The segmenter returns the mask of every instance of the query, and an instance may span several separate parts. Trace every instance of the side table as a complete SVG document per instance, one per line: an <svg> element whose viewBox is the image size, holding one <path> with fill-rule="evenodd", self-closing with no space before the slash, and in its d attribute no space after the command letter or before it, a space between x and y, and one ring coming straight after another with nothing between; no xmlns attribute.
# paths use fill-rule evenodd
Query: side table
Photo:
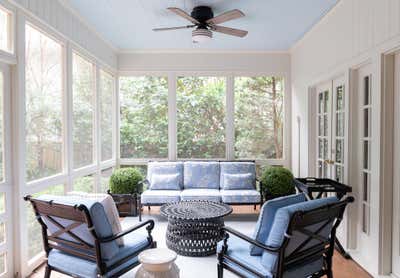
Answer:
<svg viewBox="0 0 400 278"><path fill-rule="evenodd" d="M138 269L135 278L179 278L179 269L174 262L177 258L177 254L173 251L168 249L157 248L155 249L148 249L140 253L138 257L139 262L143 265Z"/></svg>

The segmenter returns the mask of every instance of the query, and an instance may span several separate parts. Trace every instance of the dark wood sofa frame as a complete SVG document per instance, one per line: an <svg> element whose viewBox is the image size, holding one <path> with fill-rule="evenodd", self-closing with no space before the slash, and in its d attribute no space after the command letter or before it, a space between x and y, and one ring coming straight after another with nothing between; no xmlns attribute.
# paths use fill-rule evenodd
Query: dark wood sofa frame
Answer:
<svg viewBox="0 0 400 278"><path fill-rule="evenodd" d="M45 252L47 257L52 249L56 249L73 256L78 257L95 262L97 264L98 274L101 276L109 272L127 262L138 255L141 251L151 248L156 248L157 244L153 239L151 233L154 227L154 220L148 220L141 223L112 236L104 238L100 238L96 233L88 208L84 205L76 205L74 206L59 204L52 201L44 201L32 198L31 196L27 196L23 198L32 204L36 217L42 229L42 234ZM102 243L110 242L122 237L146 225L148 244L137 251L117 261L108 267L104 262L100 247ZM86 224L94 240L94 244L89 243L75 234L72 230L77 227L84 224ZM138 265L140 263L136 261L109 277L118 277ZM47 264L44 277L48 278L53 270L64 274L68 274L59 269L53 267ZM50 222L59 229L55 232L50 232L42 218L46 218L46 220ZM71 224L65 226L55 219L56 217L75 221ZM60 237L65 234L73 238L75 242L66 240Z"/></svg>
<svg viewBox="0 0 400 278"><path fill-rule="evenodd" d="M223 269L231 271L240 277L247 278L230 266L229 262L237 265L245 271L252 274L256 277L264 278L264 275L246 265L246 262L241 262L227 254L229 234L232 234L268 252L278 254L277 271L273 275L274 278L282 278L285 271L304 264L304 262L323 257L325 267L310 277L321 277L325 275L329 278L333 278L332 267L332 260L335 244L336 230L342 219L347 204L354 201L354 197L348 197L342 201L305 212L301 211L296 212L291 218L289 225L285 234L283 244L278 248L265 245L239 232L228 227L221 228L224 233L224 241L222 249L218 256L218 263L217 267L218 273L218 278L223 278ZM307 239L300 244L301 245L285 257L285 252L294 231L306 235ZM322 237L319 232L330 223L334 221L329 238ZM306 227L317 223L325 223L317 231L313 232L306 229ZM302 248L313 239L320 242L304 250Z"/></svg>

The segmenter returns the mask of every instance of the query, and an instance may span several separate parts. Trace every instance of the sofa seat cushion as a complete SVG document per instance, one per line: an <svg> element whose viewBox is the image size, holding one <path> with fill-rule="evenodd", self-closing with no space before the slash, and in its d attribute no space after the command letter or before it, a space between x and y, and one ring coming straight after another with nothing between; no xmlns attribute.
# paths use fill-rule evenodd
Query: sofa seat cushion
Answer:
<svg viewBox="0 0 400 278"><path fill-rule="evenodd" d="M250 268L260 273L265 277L272 278L271 273L262 265L261 260L261 256L251 256L249 252L250 247L249 243L231 234L227 242L228 245L227 254L234 259L238 260L239 262L243 263ZM235 270L236 270L244 276L242 277L257 278L254 274L245 270L239 266L225 259L225 263L226 263ZM217 245L217 253L221 252L223 244L223 241L220 241Z"/></svg>
<svg viewBox="0 0 400 278"><path fill-rule="evenodd" d="M181 200L187 200L185 201L192 200L201 200L219 202L221 201L221 195L219 190L215 189L186 189L181 192Z"/></svg>
<svg viewBox="0 0 400 278"><path fill-rule="evenodd" d="M74 256L73 256L61 251L54 249L49 253L48 260L49 265L70 275L76 277L76 276L88 278L97 277L97 266L95 262L87 260ZM146 236L136 233L132 233L125 237L125 243L124 247L121 247L117 255L110 259L105 261L106 265L110 266L119 260L142 250L149 246L149 244ZM120 266L107 273L104 277L110 277L122 269L138 262L138 257L136 256Z"/></svg>
<svg viewBox="0 0 400 278"><path fill-rule="evenodd" d="M220 191L223 203L238 204L246 204L244 203L255 204L260 203L261 199L261 195L257 190L251 189L253 190L222 190Z"/></svg>
<svg viewBox="0 0 400 278"><path fill-rule="evenodd" d="M306 201L306 198L304 194L298 194L296 195L291 195L273 199L268 201L262 206L260 214L254 231L253 238L261 243L265 243L271 229L272 223L274 223L274 218L277 210L284 207ZM261 248L251 245L250 254L254 256L261 256L263 252Z"/></svg>
<svg viewBox="0 0 400 278"><path fill-rule="evenodd" d="M229 190L230 189L234 190L241 189L256 189L256 168L254 162L220 162L220 181L221 189ZM225 179L225 175L227 175L227 179ZM228 176L230 175L238 175L236 176ZM234 182L235 178L237 182Z"/></svg>
<svg viewBox="0 0 400 278"><path fill-rule="evenodd" d="M150 188L152 190L179 190L181 189L180 184L181 175L177 173L173 174L157 174L155 173L151 175Z"/></svg>
<svg viewBox="0 0 400 278"><path fill-rule="evenodd" d="M141 195L141 203L144 204L162 204L180 201L180 195L181 191L179 190L145 190Z"/></svg>
<svg viewBox="0 0 400 278"><path fill-rule="evenodd" d="M333 204L339 200L335 197L330 197L328 198L324 198L303 202L298 203L280 208L276 211L273 224L272 223L271 229L265 243L263 244L274 247L280 247L283 242L285 234L292 216L296 211L307 211L321 207L329 204ZM286 248L287 255L294 251L303 242L304 242L309 236L295 232L292 236ZM263 252L262 257L262 264L269 267L269 271L274 271L276 267L277 256L268 252ZM326 225L324 229L318 234L327 238L332 226L331 222L330 225ZM316 240L311 240L306 244L298 251L304 250L320 242ZM323 223L318 223L313 225L305 227L303 227L311 231L315 231L321 227Z"/></svg>
<svg viewBox="0 0 400 278"><path fill-rule="evenodd" d="M149 162L148 165L147 175L147 179L150 183L150 188L160 190L169 190L182 189L183 187L183 162L171 162L167 161L165 162ZM152 177L154 174L159 175L178 175L177 180L178 178L179 188L176 188L176 184L174 183L165 183L164 186L159 184L153 188L152 187Z"/></svg>
<svg viewBox="0 0 400 278"><path fill-rule="evenodd" d="M99 237L109 237L113 235L112 227L107 217L107 215L102 204L95 199L71 196L42 195L37 199L45 201L53 201L55 203L72 206L79 205L84 205L88 210L92 220L95 231ZM105 259L109 259L115 256L119 250L119 245L117 241L114 241L106 243L101 243L101 249L102 255ZM90 244L94 244L94 238L85 223L71 230L73 232L78 236ZM45 217L43 217L43 220L46 224L49 230L53 233L59 230L59 227L54 224ZM58 217L53 217L56 221L66 227L75 221ZM63 239L74 242L79 243L78 241L65 233L59 236Z"/></svg>
<svg viewBox="0 0 400 278"><path fill-rule="evenodd" d="M219 162L213 161L186 161L184 164L184 189L219 189L220 185L220 169Z"/></svg>

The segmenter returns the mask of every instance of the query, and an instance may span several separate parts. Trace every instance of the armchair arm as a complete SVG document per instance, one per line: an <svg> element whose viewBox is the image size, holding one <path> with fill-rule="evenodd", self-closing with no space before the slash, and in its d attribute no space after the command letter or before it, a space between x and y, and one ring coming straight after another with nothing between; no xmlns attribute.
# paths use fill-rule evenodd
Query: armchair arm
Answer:
<svg viewBox="0 0 400 278"><path fill-rule="evenodd" d="M150 184L149 180L145 179L142 180L138 182L138 185L142 185L142 188L143 190L143 186L146 185L147 187L147 189L150 185Z"/></svg>
<svg viewBox="0 0 400 278"><path fill-rule="evenodd" d="M152 230L154 227L154 220L147 220L147 221L140 223L125 230L119 233L109 237L101 238L98 239L100 243L106 243L115 240L124 236L144 226L148 225L146 228L150 236Z"/></svg>
<svg viewBox="0 0 400 278"><path fill-rule="evenodd" d="M226 226L222 228L222 231L228 233L232 234L264 250L273 253L278 253L281 249L281 247L273 247L265 245L243 234L229 227L226 227ZM223 242L226 243L226 240Z"/></svg>

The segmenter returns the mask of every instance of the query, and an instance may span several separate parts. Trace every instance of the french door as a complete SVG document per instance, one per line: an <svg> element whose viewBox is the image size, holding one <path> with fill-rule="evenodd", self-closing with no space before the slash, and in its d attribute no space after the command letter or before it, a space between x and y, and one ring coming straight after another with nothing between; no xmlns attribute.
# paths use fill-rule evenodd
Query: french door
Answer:
<svg viewBox="0 0 400 278"><path fill-rule="evenodd" d="M11 148L10 143L10 124L11 87L10 85L11 81L10 66L0 62L0 277L13 277L13 258L12 247L13 243L12 232L12 200L11 175L10 152Z"/></svg>
<svg viewBox="0 0 400 278"><path fill-rule="evenodd" d="M338 78L317 87L317 102L316 116L317 126L317 152L316 150L317 160L316 171L317 177L324 178L330 178L342 182L344 181L346 165L345 156L345 146L346 142L345 125L346 119L345 110L345 85L344 78Z"/></svg>

